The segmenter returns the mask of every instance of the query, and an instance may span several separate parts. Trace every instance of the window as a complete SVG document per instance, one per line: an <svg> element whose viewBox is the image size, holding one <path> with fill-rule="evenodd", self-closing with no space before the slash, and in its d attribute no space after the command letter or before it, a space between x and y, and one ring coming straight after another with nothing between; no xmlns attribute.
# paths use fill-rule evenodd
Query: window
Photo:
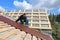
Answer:
<svg viewBox="0 0 60 40"><path fill-rule="evenodd" d="M31 13L26 13L26 15L31 15Z"/></svg>
<svg viewBox="0 0 60 40"><path fill-rule="evenodd" d="M24 12L24 10L21 10L21 12Z"/></svg>
<svg viewBox="0 0 60 40"><path fill-rule="evenodd" d="M10 13L5 13L6 16L10 15L8 14Z"/></svg>
<svg viewBox="0 0 60 40"><path fill-rule="evenodd" d="M29 23L29 26L31 26L31 23Z"/></svg>
<svg viewBox="0 0 60 40"><path fill-rule="evenodd" d="M27 16L28 19L32 18L30 17L32 16Z"/></svg>
<svg viewBox="0 0 60 40"><path fill-rule="evenodd" d="M48 22L48 20L41 20L41 22L42 22L45 23L43 22Z"/></svg>
<svg viewBox="0 0 60 40"><path fill-rule="evenodd" d="M32 22L30 21L32 20L28 19L29 22Z"/></svg>
<svg viewBox="0 0 60 40"><path fill-rule="evenodd" d="M33 15L38 15L38 13L33 13Z"/></svg>
<svg viewBox="0 0 60 40"><path fill-rule="evenodd" d="M38 10L33 10L34 12L38 12Z"/></svg>
<svg viewBox="0 0 60 40"><path fill-rule="evenodd" d="M41 27L49 27L49 24L41 24Z"/></svg>
<svg viewBox="0 0 60 40"><path fill-rule="evenodd" d="M40 16L42 20L43 19L47 19L47 17L45 16Z"/></svg>
<svg viewBox="0 0 60 40"><path fill-rule="evenodd" d="M37 16L33 16L33 19L39 19L39 17Z"/></svg>
<svg viewBox="0 0 60 40"><path fill-rule="evenodd" d="M32 24L32 26L39 27L39 24Z"/></svg>
<svg viewBox="0 0 60 40"><path fill-rule="evenodd" d="M24 13L19 13L19 15L22 15Z"/></svg>
<svg viewBox="0 0 60 40"><path fill-rule="evenodd" d="M13 13L10 13L11 16Z"/></svg>
<svg viewBox="0 0 60 40"><path fill-rule="evenodd" d="M33 22L39 22L39 20L33 20Z"/></svg>
<svg viewBox="0 0 60 40"><path fill-rule="evenodd" d="M32 12L32 10L25 10L25 12Z"/></svg>
<svg viewBox="0 0 60 40"><path fill-rule="evenodd" d="M11 17L10 15L9 17Z"/></svg>
<svg viewBox="0 0 60 40"><path fill-rule="evenodd" d="M17 16L13 16L14 20L16 17Z"/></svg>
<svg viewBox="0 0 60 40"><path fill-rule="evenodd" d="M14 13L14 15L17 15L19 13Z"/></svg>
<svg viewBox="0 0 60 40"><path fill-rule="evenodd" d="M46 13L40 13L40 15L46 15Z"/></svg>

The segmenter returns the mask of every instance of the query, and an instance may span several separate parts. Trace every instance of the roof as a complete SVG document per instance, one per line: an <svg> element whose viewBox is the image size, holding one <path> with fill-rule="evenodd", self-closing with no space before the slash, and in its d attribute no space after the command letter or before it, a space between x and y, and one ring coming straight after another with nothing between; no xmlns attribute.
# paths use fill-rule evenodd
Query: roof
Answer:
<svg viewBox="0 0 60 40"><path fill-rule="evenodd" d="M27 26L20 24L17 23L3 16L0 16L0 40L18 40L16 39L21 40L42 40L40 39L47 40L52 40L50 36L48 35L46 35L42 33L36 31L32 29L27 27Z"/></svg>

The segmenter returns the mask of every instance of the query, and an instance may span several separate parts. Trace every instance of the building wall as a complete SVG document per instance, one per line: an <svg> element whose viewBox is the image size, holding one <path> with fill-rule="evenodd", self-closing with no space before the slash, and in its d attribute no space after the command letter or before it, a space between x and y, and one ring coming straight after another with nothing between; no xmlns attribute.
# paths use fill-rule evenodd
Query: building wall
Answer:
<svg viewBox="0 0 60 40"><path fill-rule="evenodd" d="M15 10L2 13L2 15L5 15L10 17L16 20L17 18L18 20L18 17L24 13L26 13L26 15L28 19L29 23L29 27L35 29L40 29L49 30L53 29L51 28L51 24L50 24L48 16L47 11L46 9L40 9L36 10ZM0 12L0 14L1 14L1 13Z"/></svg>

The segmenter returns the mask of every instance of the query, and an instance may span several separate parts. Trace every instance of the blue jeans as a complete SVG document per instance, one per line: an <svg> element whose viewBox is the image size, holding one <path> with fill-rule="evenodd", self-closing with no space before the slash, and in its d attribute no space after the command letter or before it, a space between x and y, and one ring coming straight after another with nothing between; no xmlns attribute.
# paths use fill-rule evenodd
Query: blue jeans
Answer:
<svg viewBox="0 0 60 40"><path fill-rule="evenodd" d="M23 24L25 23L25 25L29 25L27 18L26 20L20 20L20 23Z"/></svg>
<svg viewBox="0 0 60 40"><path fill-rule="evenodd" d="M28 20L26 20L25 23L25 25L29 25Z"/></svg>

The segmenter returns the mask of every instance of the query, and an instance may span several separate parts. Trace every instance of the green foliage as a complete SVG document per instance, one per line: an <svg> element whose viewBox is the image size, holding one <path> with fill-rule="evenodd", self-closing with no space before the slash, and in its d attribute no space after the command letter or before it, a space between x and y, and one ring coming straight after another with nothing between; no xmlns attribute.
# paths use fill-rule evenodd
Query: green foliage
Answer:
<svg viewBox="0 0 60 40"><path fill-rule="evenodd" d="M60 40L60 14L57 15L51 14L50 13L49 17L52 27L52 35L54 39L55 40Z"/></svg>
<svg viewBox="0 0 60 40"><path fill-rule="evenodd" d="M56 18L57 16L53 14L50 14L49 17L51 24L53 25L56 20Z"/></svg>
<svg viewBox="0 0 60 40"><path fill-rule="evenodd" d="M60 23L56 22L55 22L53 26L52 24L52 29L53 27L52 31L52 35L55 40L59 40L60 38Z"/></svg>
<svg viewBox="0 0 60 40"><path fill-rule="evenodd" d="M56 21L59 22L60 22L60 14L58 14L57 17Z"/></svg>

